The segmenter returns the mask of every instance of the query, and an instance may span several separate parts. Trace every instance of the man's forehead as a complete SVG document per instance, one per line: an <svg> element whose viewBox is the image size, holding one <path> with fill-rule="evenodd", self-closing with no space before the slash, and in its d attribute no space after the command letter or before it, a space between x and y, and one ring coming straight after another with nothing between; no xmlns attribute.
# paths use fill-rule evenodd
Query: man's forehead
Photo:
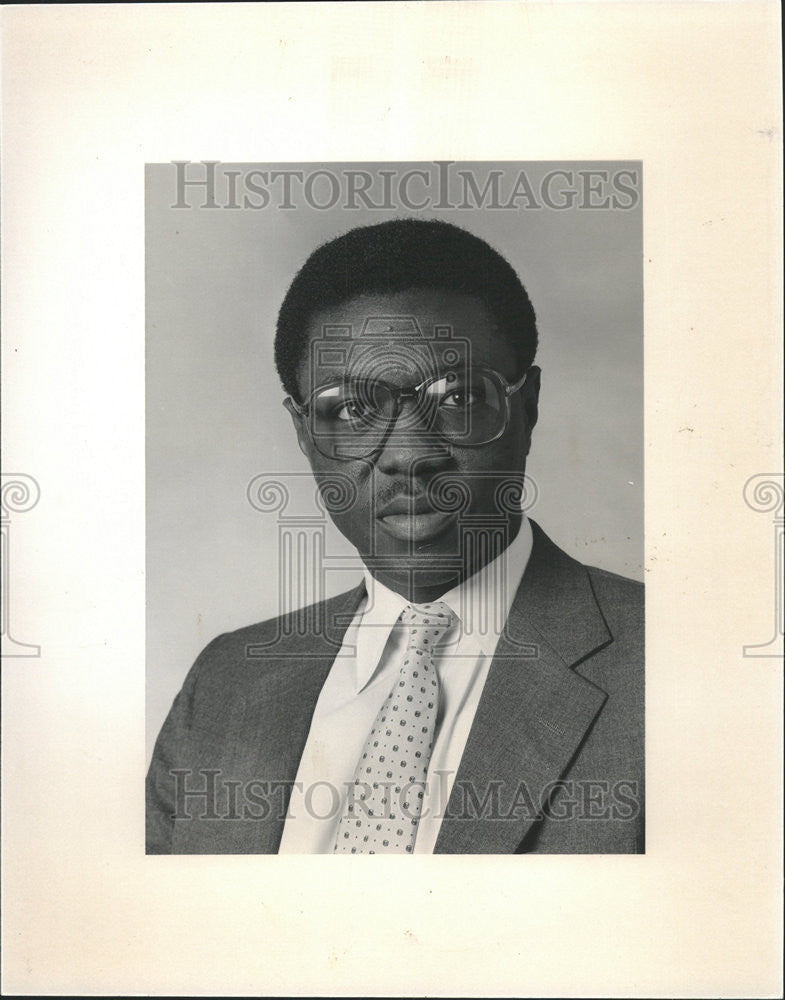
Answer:
<svg viewBox="0 0 785 1000"><path fill-rule="evenodd" d="M311 340L338 342L345 341L358 342L369 348L377 343L382 345L391 341L410 341L414 343L433 340L449 340L458 337L454 323L446 322L423 322L422 318L412 314L359 315L353 314L350 321L338 322L329 317L319 324L312 324L311 333Z"/></svg>
<svg viewBox="0 0 785 1000"><path fill-rule="evenodd" d="M360 295L316 312L309 322L307 351L302 355L300 371L306 387L346 376L389 378L398 373L408 381L417 382L437 372L482 362L502 370L515 368L507 341L499 336L495 321L483 303L475 296L460 292L423 289L389 294Z"/></svg>
<svg viewBox="0 0 785 1000"><path fill-rule="evenodd" d="M365 318L359 330L352 328L352 335L358 339L391 338L405 337L422 338L424 333L416 317L412 315L399 315L377 316L372 315Z"/></svg>
<svg viewBox="0 0 785 1000"><path fill-rule="evenodd" d="M352 336L371 335L402 332L431 336L435 328L452 325L453 329L495 327L494 320L483 303L475 296L464 292L441 289L419 289L415 288L398 292L361 294L316 310L310 318L309 336L321 336L326 327L341 326L352 331Z"/></svg>
<svg viewBox="0 0 785 1000"><path fill-rule="evenodd" d="M455 335L451 328L438 329L435 335L426 337L414 316L369 317L362 328L356 332L338 327L324 329L325 336L311 341L310 361L314 376L320 381L331 374L382 378L396 374L410 376L416 380L427 377L434 373L470 363L471 342Z"/></svg>

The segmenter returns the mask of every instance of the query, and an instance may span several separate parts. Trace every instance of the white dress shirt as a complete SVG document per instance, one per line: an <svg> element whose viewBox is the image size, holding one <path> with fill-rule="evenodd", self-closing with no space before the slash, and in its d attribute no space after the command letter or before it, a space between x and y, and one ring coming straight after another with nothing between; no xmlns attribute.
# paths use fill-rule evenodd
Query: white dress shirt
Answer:
<svg viewBox="0 0 785 1000"><path fill-rule="evenodd" d="M406 629L396 622L408 602L364 570L367 595L346 632L342 646L320 693L292 792L279 853L332 853L337 829L364 745L379 711L396 680L406 646ZM441 597L460 619L443 637L432 659L440 680L440 699L435 740L429 767L414 853L432 853L496 646L533 547L531 526L525 516L515 540L496 559Z"/></svg>

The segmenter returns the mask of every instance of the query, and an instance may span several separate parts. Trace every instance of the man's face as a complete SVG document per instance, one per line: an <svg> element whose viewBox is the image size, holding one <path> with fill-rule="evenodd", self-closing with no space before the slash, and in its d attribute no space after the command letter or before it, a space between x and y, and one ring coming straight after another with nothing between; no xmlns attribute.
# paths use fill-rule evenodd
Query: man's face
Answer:
<svg viewBox="0 0 785 1000"><path fill-rule="evenodd" d="M536 424L539 371L532 369L523 388L509 399L510 419L498 439L472 446L465 435L443 436L429 415L430 396L419 410L413 397L401 400L398 419L386 433L371 431L372 453L365 454L362 422L356 421L357 406L341 407L342 438L327 448L312 410L303 416L290 408L301 448L308 459L334 522L378 579L410 600L432 600L496 556L517 533L521 518L515 502L515 490L522 487L532 428ZM310 349L297 371L302 400L309 400L315 387L336 387L356 378L358 385L386 385L385 393L409 390L439 376L460 380L480 365L498 372L510 385L520 378L515 352L483 304L473 296L443 291L412 290L395 294L360 296L315 314L308 327ZM471 394L439 396L446 421L471 420ZM350 503L330 503L336 479L352 493Z"/></svg>

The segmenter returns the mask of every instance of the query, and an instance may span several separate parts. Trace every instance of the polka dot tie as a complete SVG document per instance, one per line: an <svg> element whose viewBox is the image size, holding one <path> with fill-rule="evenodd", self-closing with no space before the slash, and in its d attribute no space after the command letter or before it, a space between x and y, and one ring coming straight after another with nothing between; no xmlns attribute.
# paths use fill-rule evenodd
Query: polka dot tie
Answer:
<svg viewBox="0 0 785 1000"><path fill-rule="evenodd" d="M427 604L407 605L398 621L410 628L408 644L398 677L377 716L356 768L355 779L336 836L334 853L412 853L423 803L424 787L433 745L439 701L439 681L432 659L434 649L455 620L452 610L443 601Z"/></svg>

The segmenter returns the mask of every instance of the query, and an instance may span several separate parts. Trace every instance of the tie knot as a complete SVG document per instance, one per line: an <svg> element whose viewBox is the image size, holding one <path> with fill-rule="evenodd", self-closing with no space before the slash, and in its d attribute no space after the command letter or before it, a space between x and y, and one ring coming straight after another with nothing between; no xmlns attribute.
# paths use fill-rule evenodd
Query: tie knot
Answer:
<svg viewBox="0 0 785 1000"><path fill-rule="evenodd" d="M455 615L448 605L441 601L422 604L409 604L404 610L401 616L402 623L406 625L427 626L444 629L448 628L455 622Z"/></svg>

